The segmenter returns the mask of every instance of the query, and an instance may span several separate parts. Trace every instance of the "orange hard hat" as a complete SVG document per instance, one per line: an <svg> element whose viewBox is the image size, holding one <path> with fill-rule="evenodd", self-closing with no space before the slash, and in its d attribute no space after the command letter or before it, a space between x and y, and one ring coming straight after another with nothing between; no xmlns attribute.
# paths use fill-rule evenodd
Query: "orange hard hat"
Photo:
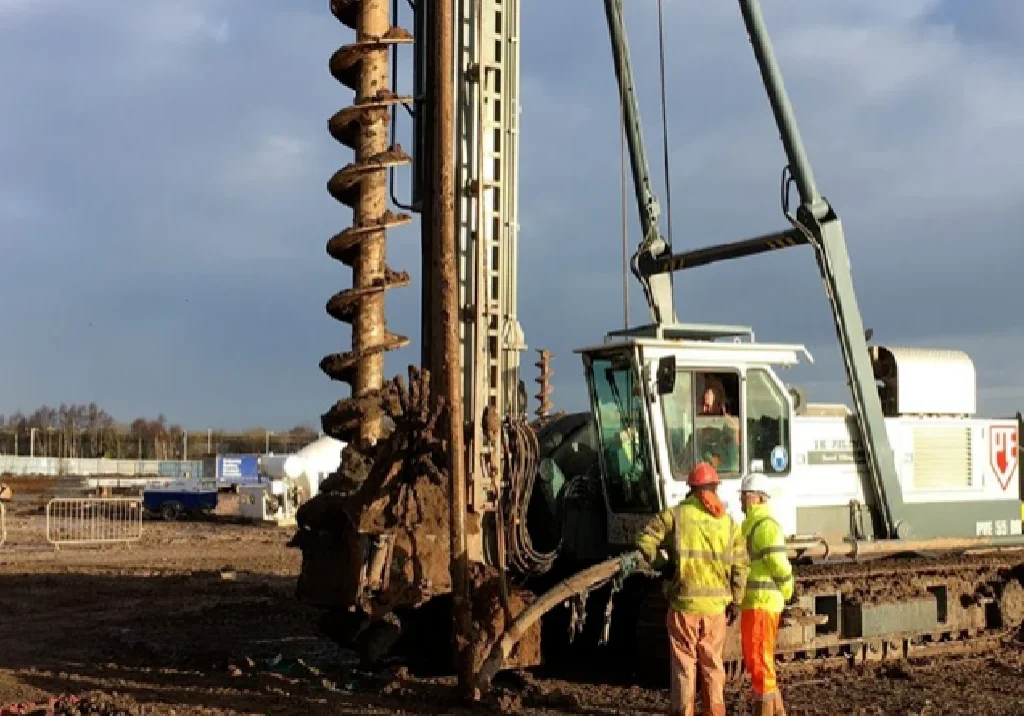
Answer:
<svg viewBox="0 0 1024 716"><path fill-rule="evenodd" d="M710 486L719 484L719 477L717 472L713 466L706 462L700 462L689 473L687 481L688 486L696 488Z"/></svg>

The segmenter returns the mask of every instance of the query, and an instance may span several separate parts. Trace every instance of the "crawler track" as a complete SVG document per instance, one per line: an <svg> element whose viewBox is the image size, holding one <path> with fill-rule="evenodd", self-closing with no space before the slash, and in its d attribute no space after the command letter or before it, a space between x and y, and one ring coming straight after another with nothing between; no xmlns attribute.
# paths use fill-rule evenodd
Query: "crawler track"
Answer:
<svg viewBox="0 0 1024 716"><path fill-rule="evenodd" d="M796 618L804 624L789 623L780 632L776 655L782 669L794 675L807 675L838 668L904 659L962 657L987 652L1016 635L1024 619L1024 587L1019 580L1024 572L1024 556L1020 552L936 557L914 556L850 563L797 565ZM664 618L667 602L654 582L646 587L637 622L637 653L642 660L656 660L668 652ZM734 679L743 675L738 622L730 629L725 650L728 674Z"/></svg>

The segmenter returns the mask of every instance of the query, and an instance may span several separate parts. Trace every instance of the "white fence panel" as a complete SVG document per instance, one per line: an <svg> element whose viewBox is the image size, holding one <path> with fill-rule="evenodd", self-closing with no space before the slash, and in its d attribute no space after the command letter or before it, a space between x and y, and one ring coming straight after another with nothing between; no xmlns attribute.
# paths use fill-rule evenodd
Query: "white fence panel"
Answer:
<svg viewBox="0 0 1024 716"><path fill-rule="evenodd" d="M57 476L58 472L58 460L54 458L15 456L6 455L0 457L0 474Z"/></svg>
<svg viewBox="0 0 1024 716"><path fill-rule="evenodd" d="M9 474L17 476L103 476L117 475L122 476L201 477L203 473L203 460L136 460L105 458L65 458L0 455L0 474Z"/></svg>
<svg viewBox="0 0 1024 716"><path fill-rule="evenodd" d="M88 545L137 542L141 539L143 510L142 500L138 498L53 498L46 505L46 540L56 548L64 545Z"/></svg>

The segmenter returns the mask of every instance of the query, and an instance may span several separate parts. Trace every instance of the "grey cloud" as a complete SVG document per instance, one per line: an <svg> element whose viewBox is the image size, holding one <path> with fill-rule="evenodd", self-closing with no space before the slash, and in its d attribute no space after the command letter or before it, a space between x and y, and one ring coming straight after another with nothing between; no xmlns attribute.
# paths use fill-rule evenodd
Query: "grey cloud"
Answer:
<svg viewBox="0 0 1024 716"><path fill-rule="evenodd" d="M1021 43L1024 38L1024 5L1014 0L981 0L970 3L965 3L954 0L942 0L935 3L928 16L930 22L940 25L951 26L961 38L970 43L976 43L986 46L998 45L1000 49L1009 53L1021 54Z"/></svg>
<svg viewBox="0 0 1024 716"><path fill-rule="evenodd" d="M929 25L930 4L858 4L858 17L835 18L844 11L814 3L819 10L809 22L794 22L805 8L787 5L788 19L776 6L765 9L821 187L844 217L864 319L893 345L919 341L962 324L978 332L1020 329L1014 275L1022 257L1014 227L1020 224L1021 175L1003 148L1019 144L1024 122L997 118L1016 117L1021 80L1018 73L981 47L964 47L948 31ZM669 48L676 245L698 245L747 236L784 226L778 207L777 182L783 159L750 53L739 30L704 38L715 62L696 55L685 42ZM763 339L819 345L817 365L803 372L835 400L846 396L831 323L812 254L807 248L681 275L677 281L678 307L685 318L754 324ZM593 247L582 261L616 260L618 157L615 100L599 99L593 85L568 83L559 67L546 99L528 107L537 126L557 126L557 101L596 106L592 119L595 136L568 132L541 139L537 157L586 154L585 144L604 149L587 160L586 189L580 189L575 168L545 178L548 185L562 181L566 191L606 197L604 205L592 200L587 214L572 213L572 221ZM652 164L660 163L653 26L649 17L630 24L634 61L639 71ZM576 344L596 342L597 319L577 317L576 310L609 318L620 315L618 285L603 275L576 308L568 295L563 303ZM578 371L578 361L566 355L559 391L563 400L585 401L579 382L563 376L565 370ZM569 347L564 325L535 324L528 338ZM568 243L560 247L559 264L576 266L580 250ZM861 27L859 38L836 45L847 23ZM997 372L978 370L983 387L1003 378ZM596 60L605 48L584 49L578 44L572 49ZM590 70L607 85L610 70ZM636 226L630 206L631 235L636 241ZM563 196L567 212L577 203ZM542 240L530 230L523 240Z"/></svg>
<svg viewBox="0 0 1024 716"><path fill-rule="evenodd" d="M322 251L326 238L347 225L349 212L326 196L325 180L349 158L326 134L326 118L347 101L347 94L325 71L328 56L349 34L329 14L298 12L294 6L267 3L234 16L239 4L186 3L169 10L162 2L138 3L125 13L117 3L48 17L39 12L0 28L6 95L17 100L12 118L0 131L4 167L19 169L2 177L5 204L22 213L16 222L3 213L3 234L19 248L0 269L3 292L28 308L16 314L7 328L18 337L14 366L4 384L5 405L30 409L40 402L94 398L122 417L159 410L192 424L264 421L274 425L312 419L340 393L315 367L321 355L344 345L344 333L323 312L324 301L349 279ZM60 43L57 54L41 40Z"/></svg>
<svg viewBox="0 0 1024 716"><path fill-rule="evenodd" d="M327 197L325 182L351 155L327 135L326 119L351 98L326 72L328 56L352 36L318 3L189 2L176 14L157 1L83 8L67 2L58 16L37 5L30 14L0 16L0 73L12 111L0 131L1 290L52 319L17 314L6 328L18 337L10 378L0 381L6 412L41 402L94 398L122 416L161 410L194 426L262 421L277 425L314 418L344 393L315 367L322 355L348 346L348 331L325 315L323 302L349 283L349 271L326 256L323 243L350 223L350 212ZM977 335L1021 328L1013 309L1021 178L1005 148L1021 145L1021 77L982 41L965 44L930 2L787 2L764 5L822 188L845 220L865 320L894 343L947 335L968 324ZM524 1L520 313L529 345L555 351L556 403L569 408L586 403L576 346L593 344L622 322L618 110L603 12ZM740 238L784 226L777 200L782 153L735 6L688 1L667 3L674 230L679 247ZM763 339L821 346L805 380L843 393L827 307L809 248L680 275L677 305L685 319L753 324ZM663 204L653 2L629 5L629 27L652 163ZM387 294L390 328L413 338L410 349L387 356L390 373L418 358L419 247L415 226L392 233L389 262L413 275L414 286ZM1013 380L998 355L985 352L978 371L986 390ZM639 289L630 276L631 318L647 320ZM631 195L628 210L630 251L638 239ZM523 375L532 394L533 351L523 357ZM407 195L408 172L399 172L399 195Z"/></svg>

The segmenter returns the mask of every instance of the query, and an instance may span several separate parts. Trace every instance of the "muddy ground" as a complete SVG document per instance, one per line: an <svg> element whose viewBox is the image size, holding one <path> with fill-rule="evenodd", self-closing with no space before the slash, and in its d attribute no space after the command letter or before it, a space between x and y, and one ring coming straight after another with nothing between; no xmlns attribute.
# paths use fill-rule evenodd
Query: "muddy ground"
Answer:
<svg viewBox="0 0 1024 716"><path fill-rule="evenodd" d="M352 670L349 655L316 638L315 615L291 598L300 558L298 552L284 547L292 530L240 525L228 515L210 521L173 523L145 522L142 542L134 546L53 550L44 543L45 519L23 504L8 512L8 541L0 550L0 707L62 695L81 698L73 713L142 714L427 714L472 713L456 705L451 680L414 677L401 670L375 675ZM892 665L813 677L795 677L783 682L790 714L1024 714L1024 655L1016 642L986 654L940 662ZM664 714L668 695L657 680L642 687L611 683L609 674L576 675L572 681L542 672L504 675L497 700L477 711L494 714L499 708L526 714ZM730 713L751 713L740 692L730 693Z"/></svg>

